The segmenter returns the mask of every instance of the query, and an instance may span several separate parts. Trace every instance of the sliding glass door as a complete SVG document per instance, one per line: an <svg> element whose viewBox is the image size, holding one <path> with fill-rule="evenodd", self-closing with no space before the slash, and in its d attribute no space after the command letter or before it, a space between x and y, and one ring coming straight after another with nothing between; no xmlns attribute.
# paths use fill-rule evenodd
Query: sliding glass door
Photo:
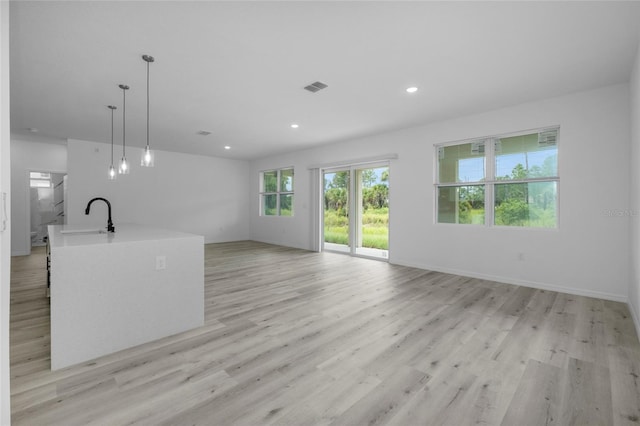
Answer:
<svg viewBox="0 0 640 426"><path fill-rule="evenodd" d="M339 251L361 256L380 258L387 258L389 246L389 168L387 164L380 165L354 166L348 168L328 169L323 172L323 203L324 207L323 222L323 238L325 250Z"/></svg>

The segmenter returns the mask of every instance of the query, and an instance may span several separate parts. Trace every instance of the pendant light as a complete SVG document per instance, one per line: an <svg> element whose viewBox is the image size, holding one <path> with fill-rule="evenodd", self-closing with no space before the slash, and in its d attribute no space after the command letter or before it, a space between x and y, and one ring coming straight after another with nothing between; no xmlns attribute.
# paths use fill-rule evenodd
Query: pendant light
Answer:
<svg viewBox="0 0 640 426"><path fill-rule="evenodd" d="M117 176L117 173L113 165L114 138L114 111L118 107L110 105L108 107L111 111L111 161L108 173L109 180L115 180Z"/></svg>
<svg viewBox="0 0 640 426"><path fill-rule="evenodd" d="M126 101L126 91L130 87L126 85L120 84L119 86L123 91L123 142L123 150L122 157L119 168L119 174L129 174L129 165L126 159L125 152L126 135L125 132L125 123Z"/></svg>
<svg viewBox="0 0 640 426"><path fill-rule="evenodd" d="M150 130L149 122L150 118L149 113L149 66L151 62L154 62L154 57L147 55L143 55L142 58L147 64L147 121L146 146L142 154L141 162L141 166L148 167L154 167L154 155L150 148L149 142L150 136L149 134Z"/></svg>

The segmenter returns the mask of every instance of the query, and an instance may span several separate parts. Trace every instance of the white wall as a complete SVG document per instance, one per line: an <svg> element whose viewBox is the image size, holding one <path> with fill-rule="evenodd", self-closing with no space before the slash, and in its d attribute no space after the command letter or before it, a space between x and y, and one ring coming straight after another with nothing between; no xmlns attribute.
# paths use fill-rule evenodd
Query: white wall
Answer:
<svg viewBox="0 0 640 426"><path fill-rule="evenodd" d="M3 230L0 222L0 425L9 425L11 421L10 416L10 406L9 319L10 281L11 221L7 225L7 229ZM0 1L0 195L6 192L9 205L11 196L10 177L10 112L9 53L9 2ZM2 202L0 198L0 221L2 220ZM10 209L10 205L6 207Z"/></svg>
<svg viewBox="0 0 640 426"><path fill-rule="evenodd" d="M28 171L39 171L65 173L67 169L67 148L58 140L54 140L38 142L29 141L19 136L12 136L11 147L12 152L11 161L11 177L12 199L11 211L12 217L12 255L28 255L31 251L31 245L30 234L31 230L30 217L30 193Z"/></svg>
<svg viewBox="0 0 640 426"><path fill-rule="evenodd" d="M84 211L89 200L95 197L103 197L111 201L113 221L117 231L119 223L135 223L203 235L206 243L249 239L249 162L160 151L155 151L155 168L144 168L140 166L141 149L131 148L127 149L127 157L133 167L129 175L121 175L114 181L107 180L107 172L110 161L110 145L85 141L69 140L67 145L68 151L68 224L106 227L107 211L103 203L93 205L89 216L84 215Z"/></svg>
<svg viewBox="0 0 640 426"><path fill-rule="evenodd" d="M636 326L636 330L640 335L640 167L638 166L640 163L640 46L636 57L635 64L631 78L631 115L631 153L630 157L631 179L630 203L631 221L631 248L630 253L631 275L629 283L629 303Z"/></svg>
<svg viewBox="0 0 640 426"><path fill-rule="evenodd" d="M629 217L608 216L607 211L627 211L629 207L629 86L618 85L595 90L516 106L486 113L398 131L368 138L252 161L251 211L252 239L312 250L311 196L310 165L327 163L397 153L399 158L390 162L390 262L525 285L618 300L627 300L629 272L628 243ZM434 224L434 144L543 127L561 125L559 144L560 192L559 230L541 230L444 225ZM294 218L259 217L258 179L260 170L293 165L296 171ZM517 252L524 253L524 261L518 261Z"/></svg>

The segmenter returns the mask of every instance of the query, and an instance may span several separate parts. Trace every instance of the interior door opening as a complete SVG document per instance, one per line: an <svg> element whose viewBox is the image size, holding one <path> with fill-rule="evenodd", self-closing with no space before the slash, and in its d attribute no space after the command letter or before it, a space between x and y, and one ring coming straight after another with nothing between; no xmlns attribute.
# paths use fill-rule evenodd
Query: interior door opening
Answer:
<svg viewBox="0 0 640 426"><path fill-rule="evenodd" d="M30 239L32 247L46 245L47 229L48 225L66 223L65 215L66 183L66 173L60 173L37 171L30 171L29 176L30 224Z"/></svg>
<svg viewBox="0 0 640 426"><path fill-rule="evenodd" d="M323 170L323 249L347 253L354 255L383 259L387 259L389 255L389 167L387 163L378 165L356 166L345 168Z"/></svg>

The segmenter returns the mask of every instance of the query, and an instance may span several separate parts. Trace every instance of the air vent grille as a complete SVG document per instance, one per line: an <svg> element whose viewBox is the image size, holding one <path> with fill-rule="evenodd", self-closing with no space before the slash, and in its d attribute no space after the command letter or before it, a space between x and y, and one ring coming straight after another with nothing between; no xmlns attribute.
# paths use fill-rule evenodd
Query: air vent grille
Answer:
<svg viewBox="0 0 640 426"><path fill-rule="evenodd" d="M317 92L328 87L328 85L318 81L312 83L305 87L304 88L304 89L313 93Z"/></svg>
<svg viewBox="0 0 640 426"><path fill-rule="evenodd" d="M202 130L201 130L196 133L196 134L202 136L207 136L211 134L211 132Z"/></svg>

